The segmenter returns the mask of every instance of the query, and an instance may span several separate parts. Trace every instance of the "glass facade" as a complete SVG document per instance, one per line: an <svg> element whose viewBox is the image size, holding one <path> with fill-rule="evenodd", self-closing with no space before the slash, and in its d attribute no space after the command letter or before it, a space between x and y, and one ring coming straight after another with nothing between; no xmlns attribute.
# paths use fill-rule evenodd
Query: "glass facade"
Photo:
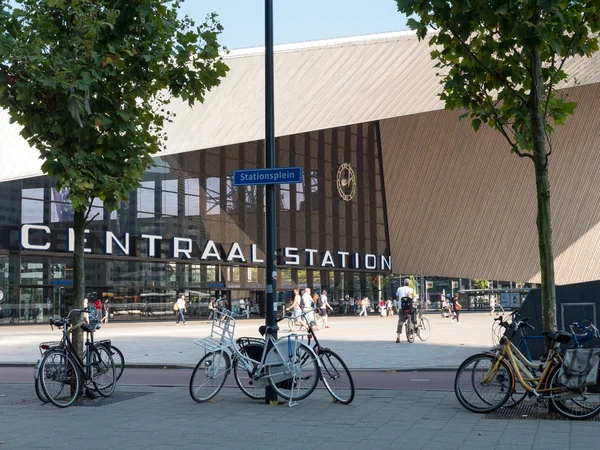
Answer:
<svg viewBox="0 0 600 450"><path fill-rule="evenodd" d="M264 167L264 142L252 142L156 158L156 166L146 172L140 186L117 211L109 212L98 199L92 203L86 240L86 293L91 300L109 298L111 319L158 319L172 316L172 304L179 288L187 292L192 317L206 315L208 298L214 295L227 295L235 308L241 298L261 314L264 300L265 190L263 186L234 186L232 180L234 170ZM327 289L333 303L345 296L377 298L390 269L379 262L381 257L389 258L380 154L375 122L278 138L276 144L279 167L302 166L304 174L304 183L277 186L278 270L278 289L282 303L293 288ZM46 322L49 315L63 314L72 302L72 264L69 229L72 225L73 213L65 191L56 191L54 180L47 176L0 183L0 287L4 297L0 305L0 324ZM339 168L345 162L354 169L355 192L350 200L341 198ZM295 259L284 253L290 249L299 256L293 265L288 264ZM22 225L34 225L27 232L25 249Z"/></svg>

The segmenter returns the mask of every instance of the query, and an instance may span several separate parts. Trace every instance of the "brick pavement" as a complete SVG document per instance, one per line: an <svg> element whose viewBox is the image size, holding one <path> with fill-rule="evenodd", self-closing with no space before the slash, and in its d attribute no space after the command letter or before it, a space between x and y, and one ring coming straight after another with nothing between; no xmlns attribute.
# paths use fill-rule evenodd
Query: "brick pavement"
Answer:
<svg viewBox="0 0 600 450"><path fill-rule="evenodd" d="M31 384L0 384L0 441L2 449L67 448L106 449L125 448L129 450L183 448L212 449L366 449L389 449L502 450L527 449L542 450L599 449L600 424L596 422L545 421L537 420L494 420L466 411L459 406L452 392L413 390L359 390L353 404L346 406L332 403L326 391L320 389L294 407L266 405L250 400L234 388L224 388L212 402L197 404L190 397L187 388L127 386L117 388L114 395L126 400L97 407L75 406L63 409L38 402Z"/></svg>

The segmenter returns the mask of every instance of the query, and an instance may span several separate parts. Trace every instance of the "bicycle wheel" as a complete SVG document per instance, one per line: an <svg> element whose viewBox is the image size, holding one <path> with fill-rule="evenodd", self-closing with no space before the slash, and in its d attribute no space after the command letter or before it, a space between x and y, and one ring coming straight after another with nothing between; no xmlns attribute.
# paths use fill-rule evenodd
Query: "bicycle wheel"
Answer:
<svg viewBox="0 0 600 450"><path fill-rule="evenodd" d="M506 403L513 390L514 376L510 367L506 361L492 354L477 354L468 358L462 363L457 372L454 383L455 394L460 404L468 410L475 413L487 413L495 411Z"/></svg>
<svg viewBox="0 0 600 450"><path fill-rule="evenodd" d="M236 383L242 392L251 399L260 400L265 398L265 380L254 380L251 373L245 368L238 358L234 358L233 363L233 372ZM247 350L244 348L239 350L243 355L247 356ZM254 357L258 356L258 360L260 360L262 356L262 347L261 345L260 354L254 355ZM256 369L257 364L253 363L254 371Z"/></svg>
<svg viewBox="0 0 600 450"><path fill-rule="evenodd" d="M90 376L94 387L100 395L106 397L110 396L114 392L116 384L116 378L114 362L110 350L105 346L100 346L96 347L92 347L91 351L93 352L90 364Z"/></svg>
<svg viewBox="0 0 600 450"><path fill-rule="evenodd" d="M108 349L113 359L115 368L115 382L119 380L122 375L124 371L125 365L124 357L121 351L116 347L107 343L102 342L102 343L95 344L98 346L96 347L103 346Z"/></svg>
<svg viewBox="0 0 600 450"><path fill-rule="evenodd" d="M65 354L64 350L54 350L50 349L45 355L40 367L40 372L39 377L43 393L48 400L57 407L67 407L74 403L78 395L80 384L80 374L73 360Z"/></svg>
<svg viewBox="0 0 600 450"><path fill-rule="evenodd" d="M43 392L39 375L35 378L34 384L35 386L35 391L37 396L40 401L44 403L48 403L49 401L48 399Z"/></svg>
<svg viewBox="0 0 600 450"><path fill-rule="evenodd" d="M270 384L278 395L284 399L302 400L312 393L316 387L319 379L319 367L317 358L312 349L300 341L283 338L282 340L277 341L267 355L265 365L266 365Z"/></svg>
<svg viewBox="0 0 600 450"><path fill-rule="evenodd" d="M324 321L323 317L319 314L315 314L315 321L316 323L314 328L318 331L322 330L324 327Z"/></svg>
<svg viewBox="0 0 600 450"><path fill-rule="evenodd" d="M412 324L412 322L410 318L408 318L405 323L405 332L407 340L410 343L414 343L415 338L414 333L414 328Z"/></svg>
<svg viewBox="0 0 600 450"><path fill-rule="evenodd" d="M416 331L417 335L421 341L427 341L430 335L431 330L430 325L430 324L427 318L423 317L420 318L419 324Z"/></svg>
<svg viewBox="0 0 600 450"><path fill-rule="evenodd" d="M590 392L590 387L585 387L580 392L566 387L560 382L559 377L560 369L557 368L551 376L549 385L550 389L550 400L558 412L563 416L569 419L576 420L584 420L594 417L600 413L600 393L597 386L592 386L594 392Z"/></svg>
<svg viewBox="0 0 600 450"><path fill-rule="evenodd" d="M289 319L288 320L288 327L290 332L302 330L303 326L302 319L300 318L297 319L291 318Z"/></svg>
<svg viewBox="0 0 600 450"><path fill-rule="evenodd" d="M348 404L352 402L355 394L355 389L353 379L349 370L343 360L337 354L330 350L321 350L318 355L322 365L320 371L321 377L326 388L329 392L339 403Z"/></svg>
<svg viewBox="0 0 600 450"><path fill-rule="evenodd" d="M231 363L229 354L223 351L207 353L198 363L193 372L190 381L189 388L191 397L197 402L205 402L213 398L220 390L224 384L231 368Z"/></svg>

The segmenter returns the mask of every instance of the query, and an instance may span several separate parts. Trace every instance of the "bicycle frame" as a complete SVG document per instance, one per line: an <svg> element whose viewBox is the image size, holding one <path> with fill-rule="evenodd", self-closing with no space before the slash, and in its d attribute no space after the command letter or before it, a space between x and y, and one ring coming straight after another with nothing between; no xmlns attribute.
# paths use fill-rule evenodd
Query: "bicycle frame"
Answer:
<svg viewBox="0 0 600 450"><path fill-rule="evenodd" d="M556 365L561 363L560 357L554 348L550 351L547 364L542 367L536 365L530 362L514 345L507 337L503 336L501 340L501 352L495 355L497 360L483 380L483 383L489 383L496 374L503 359L507 361L516 379L523 388L537 397L546 398L543 393L560 390L560 388L548 388L544 387L549 374ZM543 371L539 377L534 376L527 368L535 368ZM514 392L514 379L511 388ZM527 377L522 377L524 373ZM531 385L535 383L535 387Z"/></svg>

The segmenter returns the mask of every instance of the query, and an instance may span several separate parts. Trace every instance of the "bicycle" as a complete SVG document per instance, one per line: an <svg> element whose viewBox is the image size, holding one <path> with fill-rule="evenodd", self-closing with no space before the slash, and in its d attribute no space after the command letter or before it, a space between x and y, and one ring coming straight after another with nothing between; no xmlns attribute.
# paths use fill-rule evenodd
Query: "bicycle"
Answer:
<svg viewBox="0 0 600 450"><path fill-rule="evenodd" d="M110 352L105 345L97 345L90 339L90 335L100 326L96 324L88 324L81 322L72 326L70 316L74 313L88 312L88 309L73 309L62 319L50 318L51 327L55 326L63 331L63 338L57 345L47 349L43 357L37 363L34 372L34 378L40 377L41 389L45 398L57 407L67 407L73 404L77 397L82 379L85 385L91 384L101 396L108 397L114 392L116 381L114 362ZM78 355L68 335L69 331L73 331L77 327L81 327L86 333L85 352L83 361Z"/></svg>
<svg viewBox="0 0 600 450"><path fill-rule="evenodd" d="M416 331L413 322L413 317L414 309L412 305L413 299L409 297L402 297L400 300L401 313L404 314L405 319L404 324L406 338L409 343L414 343Z"/></svg>
<svg viewBox="0 0 600 450"><path fill-rule="evenodd" d="M429 338L431 330L430 324L427 318L424 317L421 303L419 303L415 311L415 318L416 328L415 326L416 333L420 340L424 342Z"/></svg>
<svg viewBox="0 0 600 450"><path fill-rule="evenodd" d="M320 358L320 376L327 390L337 402L344 404L352 403L355 393L354 383L350 372L343 360L334 352L327 348L321 346L316 336L314 327L311 327L306 312L295 317L296 320L305 320L304 329L311 329L308 333L308 346L314 337L315 343L312 347L315 353ZM234 359L233 366L235 379L241 391L250 398L258 400L264 399L264 388L255 386L251 373L239 373L237 364ZM241 337L236 341L240 351L257 360L261 357L264 350L265 341L259 338Z"/></svg>
<svg viewBox="0 0 600 450"><path fill-rule="evenodd" d="M600 337L600 332L593 323L583 324L578 323L580 322L574 322L569 326L573 343L571 348L580 348L584 346L583 344L595 338ZM575 331L577 328L578 332Z"/></svg>
<svg viewBox="0 0 600 450"><path fill-rule="evenodd" d="M288 316L288 328L290 332L295 331L300 331L307 332L308 330L307 326L300 318L310 312L309 310L308 312L301 313L301 315L295 316ZM311 328L319 331L324 328L324 320L319 311L315 308L312 312L313 312L313 322Z"/></svg>
<svg viewBox="0 0 600 450"><path fill-rule="evenodd" d="M588 419L600 413L600 397L586 388L571 389L562 385L558 379L562 361L560 353L560 345L570 342L571 338L569 333L562 331L556 332L543 332L542 335L554 342L544 364L537 365L529 361L506 336L502 336L495 353L488 352L474 355L466 359L458 369L454 383L455 395L463 407L474 413L487 413L492 412L503 406L515 391L515 378L525 391L525 395L535 396L539 402L549 400L560 414L570 419ZM531 327L525 318L519 320L513 328ZM507 330L510 325L501 316L496 319ZM538 370L542 373L538 377L529 369Z"/></svg>
<svg viewBox="0 0 600 450"><path fill-rule="evenodd" d="M279 330L278 326L260 326L259 331L265 338L260 358L255 354L251 355L246 351L241 351L234 340L235 322L234 314L218 305L212 323L210 336L195 340L194 343L204 348L206 352L194 369L189 384L190 395L197 402L205 402L213 398L221 390L232 367L230 352L233 356L233 369L236 382L242 391L251 398L261 398L256 395L255 390L270 385L278 395L292 404L292 400L301 400L310 395L316 387L319 377L319 359L312 349L306 344L298 340L299 336L294 334L277 339L272 336ZM248 387L238 379L241 370L248 374Z"/></svg>
<svg viewBox="0 0 600 450"><path fill-rule="evenodd" d="M355 388L352 376L345 362L334 352L328 348L321 346L318 340L314 329L311 329L308 334L308 345L313 338L315 342L312 348L319 358L321 362L320 373L321 379L329 392L336 401L343 404L349 404L353 401L355 394ZM308 320L304 314L304 318L308 323Z"/></svg>

